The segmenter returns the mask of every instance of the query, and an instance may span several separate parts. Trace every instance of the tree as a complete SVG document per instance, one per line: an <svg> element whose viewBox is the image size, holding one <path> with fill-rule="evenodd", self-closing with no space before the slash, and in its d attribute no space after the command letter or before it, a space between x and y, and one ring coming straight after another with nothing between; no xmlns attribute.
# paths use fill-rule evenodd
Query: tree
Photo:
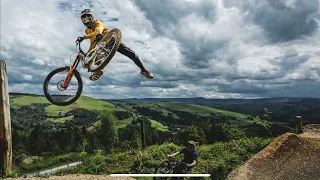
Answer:
<svg viewBox="0 0 320 180"><path fill-rule="evenodd" d="M187 126L183 131L179 132L179 136L178 134L179 140L178 144L185 144L188 140L192 140L200 142L204 142L205 136L203 130L198 127L194 125L190 125L192 126Z"/></svg>
<svg viewBox="0 0 320 180"><path fill-rule="evenodd" d="M271 121L272 117L271 114L272 116L272 112L268 111L268 109L266 108L264 108L264 117L269 121Z"/></svg>
<svg viewBox="0 0 320 180"><path fill-rule="evenodd" d="M118 136L116 131L115 122L117 120L115 116L109 111L106 110L102 112L98 118L101 122L101 126L99 130L101 144L103 145L107 153L111 153L113 150L117 142Z"/></svg>
<svg viewBox="0 0 320 180"><path fill-rule="evenodd" d="M33 130L31 132L29 138L29 144L28 142L29 148L29 152L34 155L41 155L42 152L44 152L46 144L46 139L45 134L42 128L38 123Z"/></svg>

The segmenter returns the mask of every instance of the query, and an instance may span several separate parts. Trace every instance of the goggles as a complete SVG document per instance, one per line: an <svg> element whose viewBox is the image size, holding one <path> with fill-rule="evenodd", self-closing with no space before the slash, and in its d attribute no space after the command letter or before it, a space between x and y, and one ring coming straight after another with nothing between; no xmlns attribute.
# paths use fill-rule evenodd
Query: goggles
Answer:
<svg viewBox="0 0 320 180"><path fill-rule="evenodd" d="M82 22L86 24L86 23L90 23L92 21L92 17L88 16L81 18Z"/></svg>

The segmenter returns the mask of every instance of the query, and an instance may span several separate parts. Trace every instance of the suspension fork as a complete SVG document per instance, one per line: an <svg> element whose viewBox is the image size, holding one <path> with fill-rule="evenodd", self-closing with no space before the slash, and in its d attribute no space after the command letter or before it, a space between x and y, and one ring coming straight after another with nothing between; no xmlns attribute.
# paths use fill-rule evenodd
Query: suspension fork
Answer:
<svg viewBox="0 0 320 180"><path fill-rule="evenodd" d="M71 65L66 78L61 86L63 88L67 88L67 87L69 84L72 78L73 72L77 67L79 63L81 56L80 58L80 54L78 54L78 55L74 62L72 66Z"/></svg>

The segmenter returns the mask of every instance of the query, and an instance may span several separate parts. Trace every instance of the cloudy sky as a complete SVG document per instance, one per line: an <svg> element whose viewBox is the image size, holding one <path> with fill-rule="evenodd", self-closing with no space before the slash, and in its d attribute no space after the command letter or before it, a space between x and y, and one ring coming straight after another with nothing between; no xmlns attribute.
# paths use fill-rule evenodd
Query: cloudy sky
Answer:
<svg viewBox="0 0 320 180"><path fill-rule="evenodd" d="M79 68L85 83L83 94L100 98L186 97L227 98L282 97L320 97L320 23L319 0L116 0L1 0L1 59L6 61L8 72L10 92L19 92L43 94L42 87L43 80L50 71L58 67L70 64L70 55L76 51L74 42L77 37L83 35L84 28L79 17L80 11L88 7L94 11L96 19L101 20L109 29L116 28L121 29L123 35L122 42L126 44L136 52L147 69L156 75L154 79L150 80L139 74L139 69L129 58L117 53L106 69L102 78L95 82L88 81L89 73L83 69ZM88 48L89 43L85 42L84 47Z"/></svg>

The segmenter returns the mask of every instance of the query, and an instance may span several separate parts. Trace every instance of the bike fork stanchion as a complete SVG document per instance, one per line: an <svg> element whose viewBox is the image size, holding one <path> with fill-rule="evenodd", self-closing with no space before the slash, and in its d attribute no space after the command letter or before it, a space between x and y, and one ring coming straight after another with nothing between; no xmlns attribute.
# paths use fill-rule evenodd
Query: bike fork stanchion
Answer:
<svg viewBox="0 0 320 180"><path fill-rule="evenodd" d="M74 70L72 66L71 66L68 72L68 74L65 80L61 86L62 88L66 88L71 80L72 75L73 71Z"/></svg>

